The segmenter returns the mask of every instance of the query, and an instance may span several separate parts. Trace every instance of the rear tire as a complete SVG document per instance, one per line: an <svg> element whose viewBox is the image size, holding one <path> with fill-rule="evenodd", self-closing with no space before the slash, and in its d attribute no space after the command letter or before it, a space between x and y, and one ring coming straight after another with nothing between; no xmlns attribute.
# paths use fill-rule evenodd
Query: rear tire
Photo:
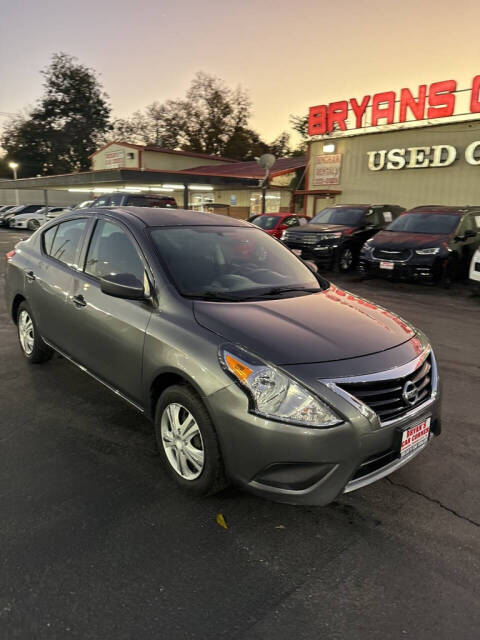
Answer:
<svg viewBox="0 0 480 640"><path fill-rule="evenodd" d="M32 313L28 304L24 301L19 306L17 316L17 328L20 346L25 357L31 364L39 364L48 361L53 355L53 351L43 340L41 336Z"/></svg>
<svg viewBox="0 0 480 640"><path fill-rule="evenodd" d="M204 496L214 494L225 488L229 483L226 477L221 453L216 432L211 419L204 404L194 391L188 385L175 385L166 389L158 399L155 415L155 431L158 449L169 474L181 488L193 495Z"/></svg>

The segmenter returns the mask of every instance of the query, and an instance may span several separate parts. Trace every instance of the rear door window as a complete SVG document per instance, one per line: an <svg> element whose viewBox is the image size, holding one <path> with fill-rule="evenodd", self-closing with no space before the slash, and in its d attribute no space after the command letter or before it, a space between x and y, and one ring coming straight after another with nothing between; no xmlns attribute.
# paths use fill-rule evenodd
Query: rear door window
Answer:
<svg viewBox="0 0 480 640"><path fill-rule="evenodd" d="M87 219L83 218L64 222L49 229L43 235L45 253L51 257L73 268L78 268L77 258L85 230L87 223Z"/></svg>

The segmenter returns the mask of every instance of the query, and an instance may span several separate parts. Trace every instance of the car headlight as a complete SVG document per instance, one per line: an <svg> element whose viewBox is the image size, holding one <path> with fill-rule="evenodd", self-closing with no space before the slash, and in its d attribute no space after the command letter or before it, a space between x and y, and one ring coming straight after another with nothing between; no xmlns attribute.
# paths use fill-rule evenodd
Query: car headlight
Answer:
<svg viewBox="0 0 480 640"><path fill-rule="evenodd" d="M415 250L415 253L419 255L433 255L439 253L440 249L439 247L433 247L431 248L419 249Z"/></svg>
<svg viewBox="0 0 480 640"><path fill-rule="evenodd" d="M265 362L252 354L234 345L225 345L219 348L219 359L224 370L248 393L252 406L252 411L261 416L303 426L318 427L328 427L341 423L343 420L326 404L288 375L274 366Z"/></svg>
<svg viewBox="0 0 480 640"><path fill-rule="evenodd" d="M287 234L286 230L282 232L281 237L282 240L285 240L286 236L286 232Z"/></svg>
<svg viewBox="0 0 480 640"><path fill-rule="evenodd" d="M342 237L344 233L340 232L336 232L332 233L328 233L318 235L319 240L323 240L338 239Z"/></svg>

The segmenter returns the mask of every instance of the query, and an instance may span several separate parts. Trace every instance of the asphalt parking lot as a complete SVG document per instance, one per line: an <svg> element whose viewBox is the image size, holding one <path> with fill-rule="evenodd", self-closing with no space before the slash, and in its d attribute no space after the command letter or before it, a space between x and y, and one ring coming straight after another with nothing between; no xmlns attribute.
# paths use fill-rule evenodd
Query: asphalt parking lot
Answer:
<svg viewBox="0 0 480 640"><path fill-rule="evenodd" d="M270 503L233 488L208 499L189 498L180 493L159 466L150 422L65 360L57 357L44 366L29 366L23 358L0 291L0 638L5 639L159 640L227 638L234 640L437 639L477 639L480 626L480 498L478 397L480 393L480 300L463 284L448 292L434 287L377 281L359 282L355 276L333 277L335 282L398 313L426 332L436 350L444 387L443 434L408 465L385 480L345 496L326 508L299 507ZM23 234L0 229L0 286L3 290L4 255ZM228 528L217 525L217 514L222 513Z"/></svg>

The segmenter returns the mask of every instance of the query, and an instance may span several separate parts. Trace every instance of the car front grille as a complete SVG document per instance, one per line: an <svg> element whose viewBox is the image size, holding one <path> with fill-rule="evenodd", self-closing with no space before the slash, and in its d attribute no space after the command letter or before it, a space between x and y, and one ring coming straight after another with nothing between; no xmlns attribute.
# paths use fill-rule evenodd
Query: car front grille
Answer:
<svg viewBox="0 0 480 640"><path fill-rule="evenodd" d="M330 235L325 233L310 233L291 231L287 231L284 237L284 241L288 243L292 243L298 246L310 247L315 245L321 241L326 241L330 240L333 236L333 234Z"/></svg>
<svg viewBox="0 0 480 640"><path fill-rule="evenodd" d="M384 249L374 248L373 253L373 257L383 260L394 261L405 261L410 258L412 253L410 249L392 250L388 250Z"/></svg>
<svg viewBox="0 0 480 640"><path fill-rule="evenodd" d="M428 400L432 393L432 366L431 355L429 355L420 366L408 375L400 378L381 380L371 382L337 383L341 388L370 407L379 416L381 423L402 417L406 413ZM405 390L411 390L413 384L416 390L416 397L409 402L405 399ZM409 381L412 385L406 385Z"/></svg>

